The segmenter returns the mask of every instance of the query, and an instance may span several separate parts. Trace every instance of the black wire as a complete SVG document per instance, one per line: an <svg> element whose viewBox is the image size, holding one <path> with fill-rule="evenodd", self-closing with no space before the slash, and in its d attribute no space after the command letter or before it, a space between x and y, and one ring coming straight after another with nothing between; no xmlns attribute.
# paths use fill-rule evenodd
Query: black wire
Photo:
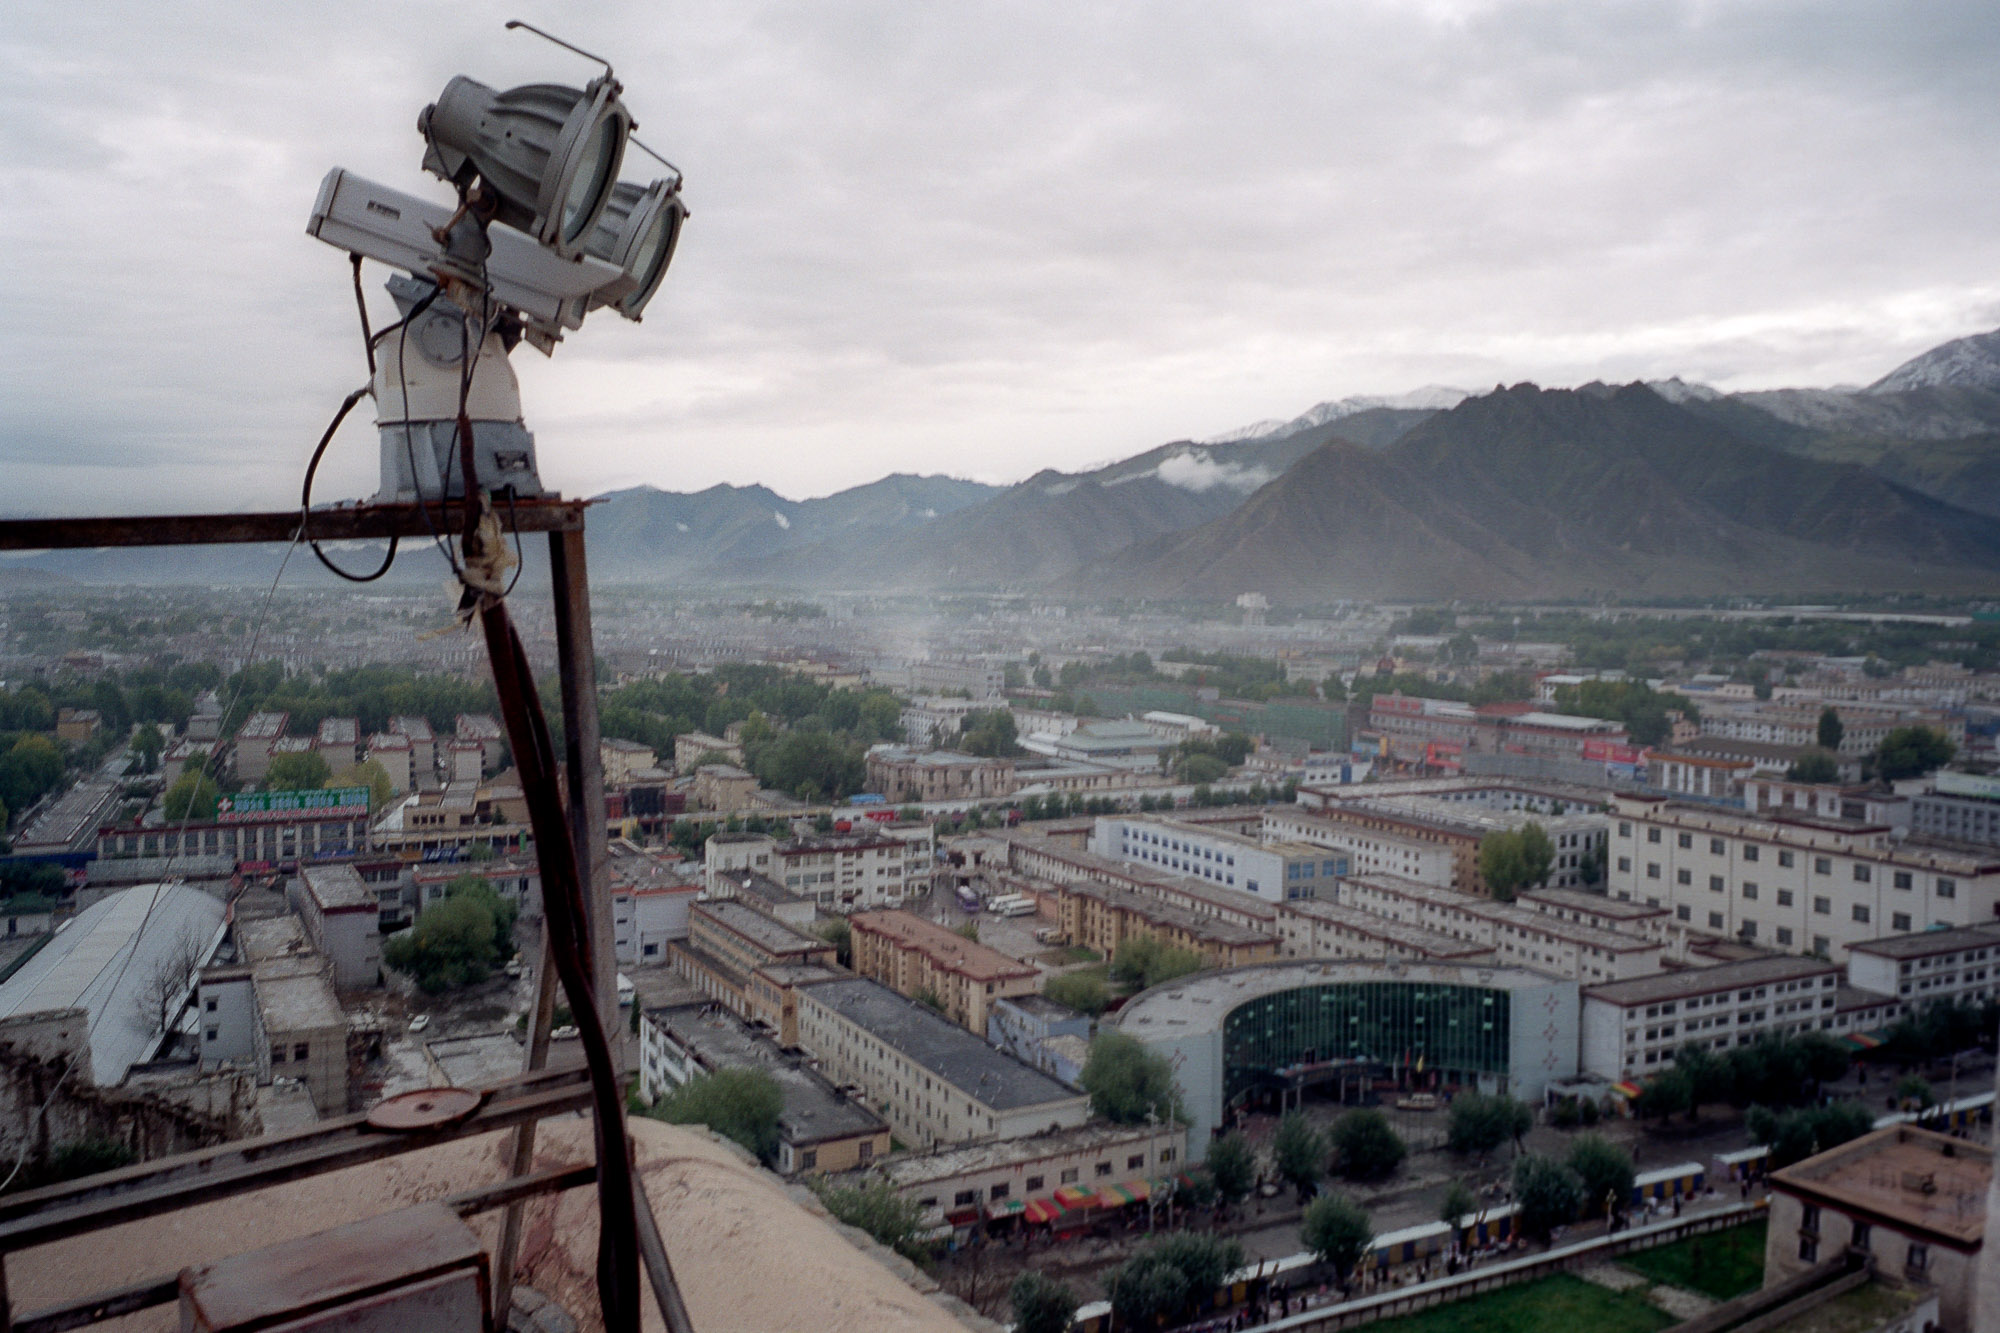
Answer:
<svg viewBox="0 0 2000 1333"><path fill-rule="evenodd" d="M362 257L358 252L350 253L355 294L364 342L364 350L372 379L376 371L373 339L370 330L369 319L361 282Z"/></svg>
<svg viewBox="0 0 2000 1333"><path fill-rule="evenodd" d="M371 390L364 388L353 391L343 402L316 446L304 474L301 503L301 534L321 564L344 580L360 583L372 582L383 577L393 564L398 548L398 538L392 534L381 567L366 575L353 574L337 565L309 534L312 488L317 468L332 438L350 411Z"/></svg>
<svg viewBox="0 0 2000 1333"><path fill-rule="evenodd" d="M502 599L511 596L524 571L524 558L515 506L515 493L511 484L505 488L509 518L509 527L514 539L516 562L516 570L506 589L501 595Z"/></svg>

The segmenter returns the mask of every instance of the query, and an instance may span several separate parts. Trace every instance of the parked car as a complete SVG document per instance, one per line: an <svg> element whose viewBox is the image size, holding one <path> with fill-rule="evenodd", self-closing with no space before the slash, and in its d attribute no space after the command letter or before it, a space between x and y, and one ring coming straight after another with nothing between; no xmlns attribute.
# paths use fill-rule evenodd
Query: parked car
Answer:
<svg viewBox="0 0 2000 1333"><path fill-rule="evenodd" d="M420 1033L426 1029L430 1021L430 1014L420 1014L413 1018L408 1025L408 1031L412 1033Z"/></svg>

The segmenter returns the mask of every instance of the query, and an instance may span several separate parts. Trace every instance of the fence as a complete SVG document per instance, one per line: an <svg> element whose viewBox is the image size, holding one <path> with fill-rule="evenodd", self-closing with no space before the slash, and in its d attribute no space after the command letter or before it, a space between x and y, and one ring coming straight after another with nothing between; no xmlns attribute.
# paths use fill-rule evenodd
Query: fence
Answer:
<svg viewBox="0 0 2000 1333"><path fill-rule="evenodd" d="M1607 1261L1618 1255L1651 1248L1748 1223L1763 1215L1765 1204L1760 1201L1749 1204L1732 1204L1718 1210L1631 1228L1613 1235L1594 1238L1537 1255L1480 1267L1463 1273L1295 1314L1256 1326L1262 1330L1309 1333L1356 1328L1385 1319L1407 1315L1513 1285Z"/></svg>

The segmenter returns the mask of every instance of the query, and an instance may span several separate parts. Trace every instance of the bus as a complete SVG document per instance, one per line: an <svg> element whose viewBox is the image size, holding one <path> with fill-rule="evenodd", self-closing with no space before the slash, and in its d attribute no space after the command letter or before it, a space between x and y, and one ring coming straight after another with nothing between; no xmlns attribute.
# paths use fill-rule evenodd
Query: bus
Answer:
<svg viewBox="0 0 2000 1333"><path fill-rule="evenodd" d="M976 891L967 884L959 884L956 889L956 896L959 907L968 914L978 914L981 909L980 899Z"/></svg>
<svg viewBox="0 0 2000 1333"><path fill-rule="evenodd" d="M1035 901L1025 895L1017 894L998 895L987 902L986 910L994 915L1005 917L1015 917L1033 915L1038 911Z"/></svg>

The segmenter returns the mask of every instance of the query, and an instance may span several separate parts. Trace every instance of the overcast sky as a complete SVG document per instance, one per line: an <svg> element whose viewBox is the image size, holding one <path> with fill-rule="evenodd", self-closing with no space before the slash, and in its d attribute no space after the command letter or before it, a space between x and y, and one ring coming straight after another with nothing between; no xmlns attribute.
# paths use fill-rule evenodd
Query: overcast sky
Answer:
<svg viewBox="0 0 2000 1333"><path fill-rule="evenodd" d="M411 192L450 198L421 168L415 115L456 72L496 85L588 79L584 62L500 24L524 16L614 59L645 139L684 168L692 216L666 286L640 326L600 311L549 360L524 347L515 357L546 483L574 495L643 482L674 489L760 481L796 499L906 470L1012 481L1044 467L1074 468L1358 393L1683 375L1731 388L1869 381L1935 343L2000 324L2000 169L1992 79L2000 64L2000 5L1967 3L1496 3L1149 4L721 3L373 5L16 4L0 37L0 475L12 513L283 507L330 410L365 377L344 257L302 232L322 174L336 163ZM335 444L322 496L371 493L377 448L364 411Z"/></svg>

